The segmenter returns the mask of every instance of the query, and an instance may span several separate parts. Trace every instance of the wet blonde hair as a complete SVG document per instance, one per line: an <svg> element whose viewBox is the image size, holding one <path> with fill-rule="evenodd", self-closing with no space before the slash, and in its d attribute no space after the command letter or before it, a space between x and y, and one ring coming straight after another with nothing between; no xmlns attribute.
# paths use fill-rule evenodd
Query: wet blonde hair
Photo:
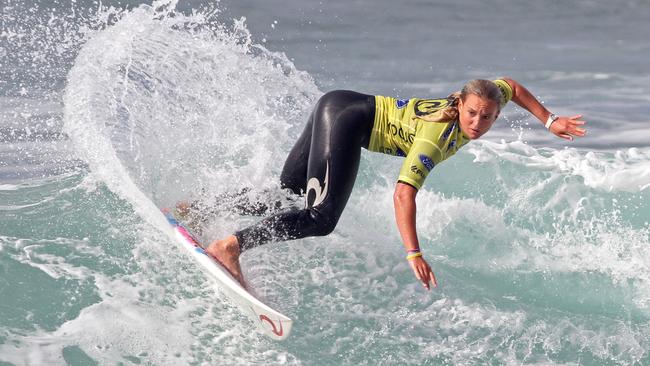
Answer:
<svg viewBox="0 0 650 366"><path fill-rule="evenodd" d="M465 101L468 95L475 95L481 98L493 101L497 104L500 110L503 97L500 88L493 82L489 80L479 79L475 79L466 83L460 92L456 92L451 94L447 97L448 105L445 107L431 113L423 115L417 115L412 118L415 119L421 119L428 122L449 122L457 119L459 114L458 109L458 101L460 100Z"/></svg>

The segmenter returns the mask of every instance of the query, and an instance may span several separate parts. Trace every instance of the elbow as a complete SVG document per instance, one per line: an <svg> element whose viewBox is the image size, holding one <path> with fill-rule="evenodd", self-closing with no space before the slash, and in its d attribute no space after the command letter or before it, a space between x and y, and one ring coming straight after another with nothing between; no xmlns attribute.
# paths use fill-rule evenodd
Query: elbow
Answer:
<svg viewBox="0 0 650 366"><path fill-rule="evenodd" d="M396 190L393 195L393 198L394 202L402 202L407 201L410 197L410 195L405 192L401 192L398 190Z"/></svg>
<svg viewBox="0 0 650 366"><path fill-rule="evenodd" d="M402 183L398 183L393 195L393 200L395 205L402 205L408 202L415 202L415 197L417 193L417 189L410 185Z"/></svg>
<svg viewBox="0 0 650 366"><path fill-rule="evenodd" d="M395 191L393 195L393 202L396 207L400 205L404 200L405 199L404 194L401 193L396 190Z"/></svg>

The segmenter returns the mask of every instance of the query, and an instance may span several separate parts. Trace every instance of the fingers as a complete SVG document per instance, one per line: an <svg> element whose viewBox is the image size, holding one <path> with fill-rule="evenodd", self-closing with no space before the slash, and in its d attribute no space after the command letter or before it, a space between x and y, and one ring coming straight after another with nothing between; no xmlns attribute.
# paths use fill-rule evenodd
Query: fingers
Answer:
<svg viewBox="0 0 650 366"><path fill-rule="evenodd" d="M582 137L586 134L586 130L581 128L572 127L567 129L569 134L580 137Z"/></svg>
<svg viewBox="0 0 650 366"><path fill-rule="evenodd" d="M425 289L430 290L430 282L435 287L437 287L437 282L433 273L431 269L424 259L420 261L412 261L411 264L415 277L420 281Z"/></svg>
<svg viewBox="0 0 650 366"><path fill-rule="evenodd" d="M568 126L561 132L565 133L580 137L583 137L586 133L586 129L577 127L575 126Z"/></svg>
<svg viewBox="0 0 650 366"><path fill-rule="evenodd" d="M417 271L417 273L416 277L420 280L422 284L425 289L430 290L428 272L427 274L426 269L422 268L422 266L418 266Z"/></svg>
<svg viewBox="0 0 650 366"><path fill-rule="evenodd" d="M425 283L425 281L424 277L421 272L419 266L416 265L414 261L410 261L411 266L415 276L417 280L421 282L425 288L427 287L426 284L428 281L427 279Z"/></svg>
<svg viewBox="0 0 650 366"><path fill-rule="evenodd" d="M583 117L583 115L579 114L581 115L577 115L570 117L569 118L569 119L574 120L576 120Z"/></svg>
<svg viewBox="0 0 650 366"><path fill-rule="evenodd" d="M439 287L438 286L436 278L434 274L430 269L429 271L429 275L432 283L435 288Z"/></svg>
<svg viewBox="0 0 650 366"><path fill-rule="evenodd" d="M426 268L428 269L425 269L425 276L423 276L424 280L422 281L424 286L427 290L431 290L429 283L430 281L434 288L437 288L437 281L434 274L430 268Z"/></svg>
<svg viewBox="0 0 650 366"><path fill-rule="evenodd" d="M586 129L578 127L586 124L586 121L579 120L583 115L576 115L571 117L561 117L561 120L554 124L551 129L554 134L560 137L569 141L573 141L574 137L582 137L586 135Z"/></svg>
<svg viewBox="0 0 650 366"><path fill-rule="evenodd" d="M567 127L568 132L576 136L580 136L581 137L585 135L586 133L586 129L577 127L580 126L584 125L587 123L585 121L577 120L577 119L582 117L581 115L577 115L572 117L568 120Z"/></svg>

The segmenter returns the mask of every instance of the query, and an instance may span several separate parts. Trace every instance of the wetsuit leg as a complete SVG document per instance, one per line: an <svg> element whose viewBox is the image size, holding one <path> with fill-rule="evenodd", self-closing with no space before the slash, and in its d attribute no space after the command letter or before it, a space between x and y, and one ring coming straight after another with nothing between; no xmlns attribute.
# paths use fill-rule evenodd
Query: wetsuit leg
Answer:
<svg viewBox="0 0 650 366"><path fill-rule="evenodd" d="M284 164L280 179L281 187L290 189L294 194L303 194L306 190L307 174L313 127L314 111L310 115L303 131L291 150Z"/></svg>
<svg viewBox="0 0 650 366"><path fill-rule="evenodd" d="M334 229L351 193L357 174L362 146L367 148L374 120L375 104L373 96L347 91L334 91L326 94L319 100L308 122L305 130L292 150L283 170L283 184L288 188L305 191L306 205L305 209L292 209L267 217L255 225L239 231L235 234L243 250L274 240L287 240L313 236L327 235ZM306 160L306 176L303 167Z"/></svg>

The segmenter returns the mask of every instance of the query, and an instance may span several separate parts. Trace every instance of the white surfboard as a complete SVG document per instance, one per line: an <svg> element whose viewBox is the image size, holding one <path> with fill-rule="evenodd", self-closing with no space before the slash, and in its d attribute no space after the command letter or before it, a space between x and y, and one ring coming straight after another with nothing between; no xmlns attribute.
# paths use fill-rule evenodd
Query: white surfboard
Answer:
<svg viewBox="0 0 650 366"><path fill-rule="evenodd" d="M174 236L182 246L201 266L211 277L215 279L223 293L239 306L243 313L250 317L262 333L273 339L282 340L288 336L291 330L292 324L292 320L288 317L273 309L259 300L244 288L221 264L209 257L203 248L199 243L181 223L177 221L170 209L162 209L163 214L165 215L174 232Z"/></svg>

